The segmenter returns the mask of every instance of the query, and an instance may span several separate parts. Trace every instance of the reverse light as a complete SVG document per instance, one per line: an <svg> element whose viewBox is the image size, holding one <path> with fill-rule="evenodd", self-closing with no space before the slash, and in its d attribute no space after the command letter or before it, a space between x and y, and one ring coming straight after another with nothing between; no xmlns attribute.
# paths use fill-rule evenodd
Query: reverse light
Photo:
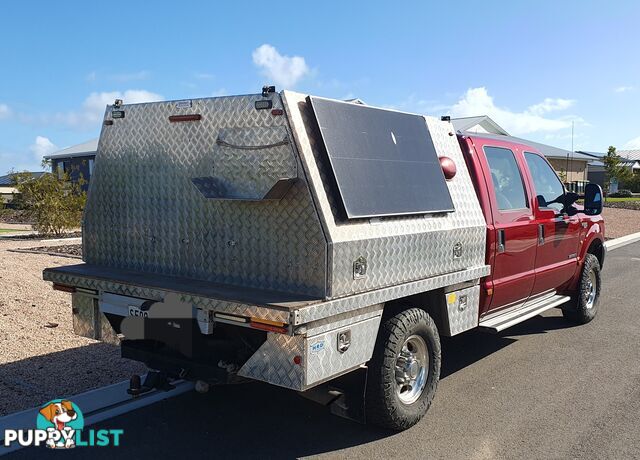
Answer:
<svg viewBox="0 0 640 460"><path fill-rule="evenodd" d="M231 314L217 313L217 312L214 314L214 318L241 323L246 323L249 321L248 318L240 316L230 315Z"/></svg>

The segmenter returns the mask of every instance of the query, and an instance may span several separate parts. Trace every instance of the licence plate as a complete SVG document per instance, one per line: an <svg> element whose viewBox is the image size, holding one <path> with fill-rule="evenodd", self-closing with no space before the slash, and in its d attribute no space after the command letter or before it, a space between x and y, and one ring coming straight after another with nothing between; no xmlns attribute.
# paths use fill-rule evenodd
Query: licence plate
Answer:
<svg viewBox="0 0 640 460"><path fill-rule="evenodd" d="M128 312L129 316L133 316L147 318L148 316L148 311L141 310L140 307L134 306L129 306L128 308Z"/></svg>

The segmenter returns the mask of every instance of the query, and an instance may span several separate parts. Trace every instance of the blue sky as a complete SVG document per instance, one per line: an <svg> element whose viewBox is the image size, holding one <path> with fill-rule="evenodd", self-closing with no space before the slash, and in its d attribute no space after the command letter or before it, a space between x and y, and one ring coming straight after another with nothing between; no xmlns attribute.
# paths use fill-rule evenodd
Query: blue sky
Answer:
<svg viewBox="0 0 640 460"><path fill-rule="evenodd" d="M129 102L257 92L264 82L317 95L339 98L359 97L368 103L426 114L464 116L488 114L514 135L570 149L572 121L575 127L574 149L603 151L609 144L622 148L640 148L640 38L637 29L640 18L640 1L599 2L591 1L377 2L210 2L72 1L58 2L25 0L3 4L0 39L0 175L10 169L38 169L42 154L97 137L105 104L120 96Z"/></svg>

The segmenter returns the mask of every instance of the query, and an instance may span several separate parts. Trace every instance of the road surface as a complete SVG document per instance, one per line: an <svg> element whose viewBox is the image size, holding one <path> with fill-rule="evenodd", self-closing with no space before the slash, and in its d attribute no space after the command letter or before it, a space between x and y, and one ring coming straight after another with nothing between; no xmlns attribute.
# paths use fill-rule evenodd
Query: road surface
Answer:
<svg viewBox="0 0 640 460"><path fill-rule="evenodd" d="M116 449L98 448L79 448L60 454L58 458L125 458L148 459L173 458L288 458L312 456L355 459L418 458L640 458L640 242L608 253L603 276L604 284L598 317L586 326L574 326L564 321L559 310L553 310L497 335L491 335L473 331L451 339L443 339L443 361L442 378L433 404L425 419L410 430L400 433L389 433L330 415L326 409L291 392L259 383L217 388L206 395L191 393L113 419L93 428L124 428L122 446ZM59 453L45 450L22 449L7 458L47 458Z"/></svg>

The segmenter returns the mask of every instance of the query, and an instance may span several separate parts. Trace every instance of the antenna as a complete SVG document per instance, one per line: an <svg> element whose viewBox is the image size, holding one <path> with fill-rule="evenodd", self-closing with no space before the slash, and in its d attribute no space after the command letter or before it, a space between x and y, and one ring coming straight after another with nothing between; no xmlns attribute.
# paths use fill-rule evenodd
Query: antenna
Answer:
<svg viewBox="0 0 640 460"><path fill-rule="evenodd" d="M574 121L572 121L571 140L571 158L570 167L571 169L573 165L574 151Z"/></svg>

